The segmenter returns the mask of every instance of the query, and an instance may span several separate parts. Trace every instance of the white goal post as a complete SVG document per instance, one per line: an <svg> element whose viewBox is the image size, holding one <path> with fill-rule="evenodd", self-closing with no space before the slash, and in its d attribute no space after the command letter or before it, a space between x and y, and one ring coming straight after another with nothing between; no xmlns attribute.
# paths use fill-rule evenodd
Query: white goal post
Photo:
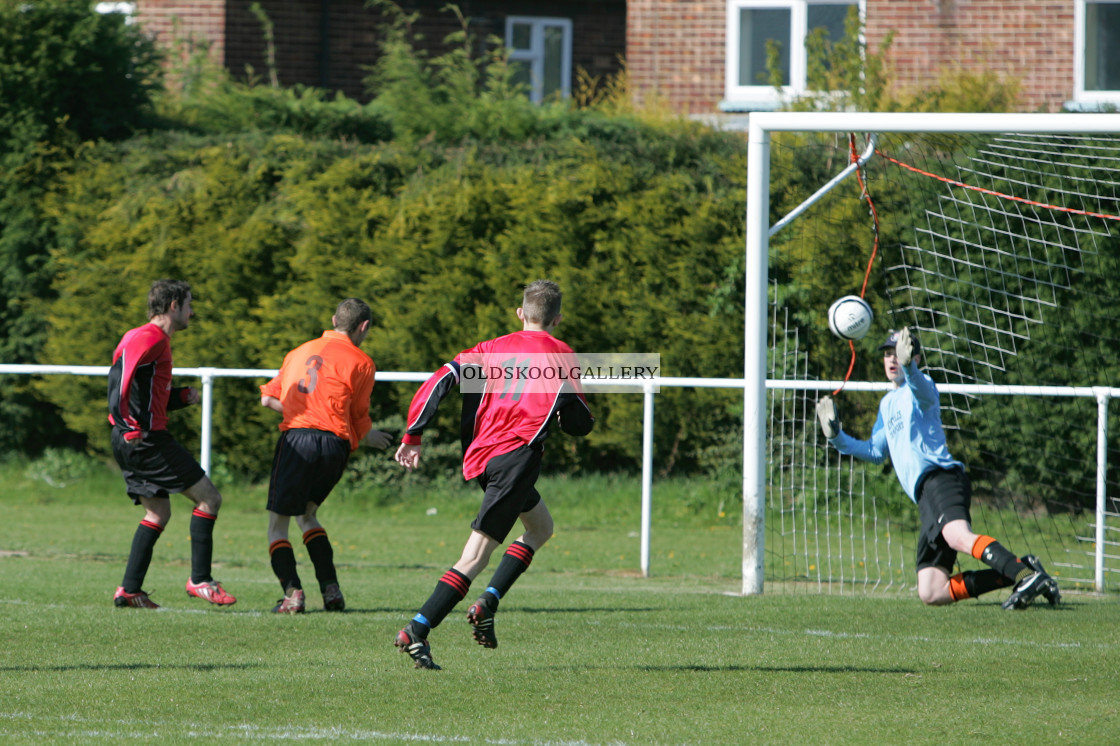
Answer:
<svg viewBox="0 0 1120 746"><path fill-rule="evenodd" d="M825 391L837 388L839 381L768 380L768 340L770 272L771 160L772 132L858 133L862 142L873 133L1018 133L1120 135L1120 114L980 114L776 112L751 114L749 124L747 191L746 202L743 462L743 529L742 594L762 593L766 549L767 477L767 390L801 388ZM1054 388L999 386L951 386L938 383L943 395L950 390L968 394L1033 394L1051 396L1086 396L1097 400L1097 450L1096 591L1103 589L1105 476L1107 465L1107 400L1120 396L1120 389L1097 386L1071 386ZM886 385L849 383L846 390L882 390ZM804 206L796 210L805 214L796 220L812 220L813 208Z"/></svg>

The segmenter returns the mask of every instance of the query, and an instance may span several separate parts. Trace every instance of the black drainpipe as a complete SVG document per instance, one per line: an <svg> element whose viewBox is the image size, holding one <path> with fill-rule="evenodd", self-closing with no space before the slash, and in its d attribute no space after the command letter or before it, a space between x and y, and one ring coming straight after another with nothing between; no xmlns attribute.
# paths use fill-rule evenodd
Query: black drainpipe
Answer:
<svg viewBox="0 0 1120 746"><path fill-rule="evenodd" d="M321 88L327 89L329 85L330 61L330 0L321 0L320 27L319 83Z"/></svg>

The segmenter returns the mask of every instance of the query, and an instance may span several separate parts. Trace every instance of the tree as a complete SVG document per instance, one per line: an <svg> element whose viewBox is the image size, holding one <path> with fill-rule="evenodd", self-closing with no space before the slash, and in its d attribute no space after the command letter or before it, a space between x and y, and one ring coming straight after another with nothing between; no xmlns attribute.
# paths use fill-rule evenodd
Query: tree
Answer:
<svg viewBox="0 0 1120 746"><path fill-rule="evenodd" d="M151 96L160 86L159 57L155 45L119 13L102 14L93 10L91 3L78 0L37 0L24 3L11 2L0 5L0 66L0 153L12 152L42 141L56 142L66 131L81 141L103 138L120 139L141 128L150 112Z"/></svg>
<svg viewBox="0 0 1120 746"><path fill-rule="evenodd" d="M158 57L154 45L120 15L95 13L90 3L69 0L0 3L0 163L0 360L10 363L36 363L47 334L46 308L52 296L51 279L55 271L48 251L54 244L53 225L41 212L40 200L82 141L125 137L143 126L150 113L151 95L159 86ZM67 436L58 430L55 407L33 392L26 377L6 378L0 389L0 418L7 424L0 432L0 451L39 449L49 442L58 443Z"/></svg>

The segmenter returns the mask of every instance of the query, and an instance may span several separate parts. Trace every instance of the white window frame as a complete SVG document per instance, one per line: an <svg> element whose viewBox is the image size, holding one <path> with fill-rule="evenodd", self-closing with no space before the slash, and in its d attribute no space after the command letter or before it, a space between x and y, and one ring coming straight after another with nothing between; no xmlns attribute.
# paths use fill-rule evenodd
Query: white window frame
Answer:
<svg viewBox="0 0 1120 746"><path fill-rule="evenodd" d="M745 108L774 109L782 99L807 93L807 55L804 40L808 33L808 6L813 5L846 5L857 4L862 18L865 11L865 0L728 0L726 7L726 39L725 100L720 107L729 110ZM741 85L737 84L740 56L740 40L739 17L742 9L782 9L790 11L791 38L788 42L790 66L789 82L778 91L771 85Z"/></svg>
<svg viewBox="0 0 1120 746"><path fill-rule="evenodd" d="M530 70L530 100L539 104L543 99L543 86L545 57L544 34L546 27L561 27L563 31L561 70L561 89L563 97L569 98L571 91L572 49L573 23L570 19L555 17L521 16L507 16L506 21L505 42L510 51L510 60L528 63ZM515 50L512 46L514 24L531 25L531 33L530 50Z"/></svg>
<svg viewBox="0 0 1120 746"><path fill-rule="evenodd" d="M130 24L135 21L136 11L136 2L98 2L95 6L95 10L99 13L105 14L112 13L121 13L125 15L126 23Z"/></svg>
<svg viewBox="0 0 1120 746"><path fill-rule="evenodd" d="M1105 104L1120 105L1120 90L1098 90L1089 91L1085 89L1086 24L1087 20L1086 4L1120 4L1120 0L1075 0L1074 7L1074 102L1092 109L1094 105Z"/></svg>

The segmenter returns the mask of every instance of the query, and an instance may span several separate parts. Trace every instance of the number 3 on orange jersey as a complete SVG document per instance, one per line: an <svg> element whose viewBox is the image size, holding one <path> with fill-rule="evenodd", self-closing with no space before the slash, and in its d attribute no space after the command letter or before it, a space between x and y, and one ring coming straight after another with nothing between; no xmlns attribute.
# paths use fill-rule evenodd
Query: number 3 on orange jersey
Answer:
<svg viewBox="0 0 1120 746"><path fill-rule="evenodd" d="M315 390L318 380L318 370L322 367L323 360L320 356L314 355L307 359L306 363L307 367L307 374L305 378L300 380L297 385L298 391L304 394L309 394Z"/></svg>

